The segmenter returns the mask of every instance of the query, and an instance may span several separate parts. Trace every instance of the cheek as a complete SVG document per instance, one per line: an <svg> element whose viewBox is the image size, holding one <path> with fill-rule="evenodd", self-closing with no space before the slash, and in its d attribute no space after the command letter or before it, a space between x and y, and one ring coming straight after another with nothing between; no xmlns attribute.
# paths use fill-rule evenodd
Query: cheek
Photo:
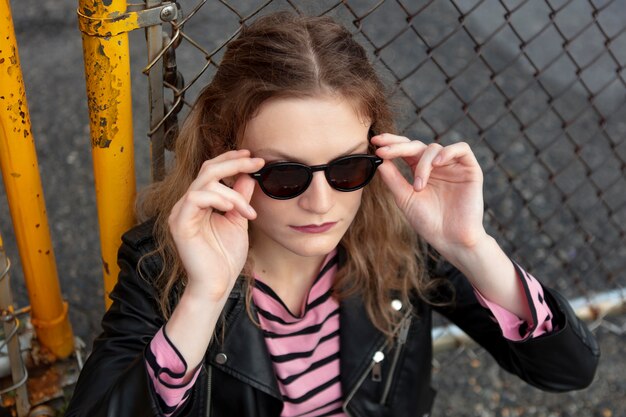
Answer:
<svg viewBox="0 0 626 417"><path fill-rule="evenodd" d="M250 204L260 216L261 212L265 214L270 213L270 215L272 211L277 209L276 204L281 201L273 199L268 196L261 190L259 185L255 184L254 190L250 200Z"/></svg>
<svg viewBox="0 0 626 417"><path fill-rule="evenodd" d="M342 199L342 204L347 214L351 214L353 219L358 211L361 205L363 190L358 190L356 191L347 193L343 193L344 195Z"/></svg>
<svg viewBox="0 0 626 417"><path fill-rule="evenodd" d="M258 184L255 184L254 190L250 200L250 204L258 213L258 210L263 206L262 201L263 193L261 189L259 188Z"/></svg>
<svg viewBox="0 0 626 417"><path fill-rule="evenodd" d="M269 224L274 223L280 220L285 220L285 213L293 212L289 205L292 200L279 200L273 199L264 194L257 185L250 201L250 205L254 208L257 213L257 218L250 222L259 226L262 224Z"/></svg>

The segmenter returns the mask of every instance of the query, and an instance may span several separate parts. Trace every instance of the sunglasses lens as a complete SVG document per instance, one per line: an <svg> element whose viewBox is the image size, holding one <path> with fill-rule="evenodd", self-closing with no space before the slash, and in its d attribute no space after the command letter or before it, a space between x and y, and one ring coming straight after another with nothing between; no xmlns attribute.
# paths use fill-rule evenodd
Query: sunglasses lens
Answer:
<svg viewBox="0 0 626 417"><path fill-rule="evenodd" d="M354 157L340 160L333 163L328 167L327 175L332 186L337 189L343 191L349 191L357 189L367 184L371 179L375 171L375 167L371 160L365 157Z"/></svg>
<svg viewBox="0 0 626 417"><path fill-rule="evenodd" d="M279 165L267 168L260 179L265 192L271 196L278 198L288 198L297 195L305 189L309 180L309 175L306 168L294 165Z"/></svg>

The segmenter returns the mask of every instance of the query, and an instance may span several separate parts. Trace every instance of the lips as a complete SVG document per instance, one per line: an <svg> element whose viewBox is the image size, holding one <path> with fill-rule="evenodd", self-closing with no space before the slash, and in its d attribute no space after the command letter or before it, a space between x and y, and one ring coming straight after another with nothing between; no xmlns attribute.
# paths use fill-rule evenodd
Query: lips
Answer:
<svg viewBox="0 0 626 417"><path fill-rule="evenodd" d="M322 233L332 228L336 223L337 222L328 222L320 225L316 225L312 224L313 225L297 226L289 226L292 228L298 231L306 233Z"/></svg>

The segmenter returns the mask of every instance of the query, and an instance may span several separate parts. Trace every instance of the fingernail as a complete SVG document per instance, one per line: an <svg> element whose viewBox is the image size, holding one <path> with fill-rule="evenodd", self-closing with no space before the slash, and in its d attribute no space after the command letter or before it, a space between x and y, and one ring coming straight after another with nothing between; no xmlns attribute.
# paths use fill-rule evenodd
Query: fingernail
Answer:
<svg viewBox="0 0 626 417"><path fill-rule="evenodd" d="M416 177L414 181L414 187L416 190L420 190L422 188L423 184L422 178Z"/></svg>
<svg viewBox="0 0 626 417"><path fill-rule="evenodd" d="M252 215L256 215L256 211L251 207L253 206L248 206L248 213Z"/></svg>
<svg viewBox="0 0 626 417"><path fill-rule="evenodd" d="M433 164L439 164L442 160L442 156L440 155L439 155L433 160Z"/></svg>

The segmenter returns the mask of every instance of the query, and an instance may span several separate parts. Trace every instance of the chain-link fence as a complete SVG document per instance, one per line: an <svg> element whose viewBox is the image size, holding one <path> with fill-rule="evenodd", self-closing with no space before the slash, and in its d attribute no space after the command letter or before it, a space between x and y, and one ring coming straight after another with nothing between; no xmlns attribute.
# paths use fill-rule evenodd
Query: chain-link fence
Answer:
<svg viewBox="0 0 626 417"><path fill-rule="evenodd" d="M397 126L405 137L446 144L462 140L470 143L485 173L486 226L510 255L547 284L558 289L582 309L586 306L593 323L621 336L626 328L603 319L609 309L598 305L623 306L626 289L626 93L626 0L553 0L289 1L243 1L179 2L177 18L162 27L163 34L149 36L149 65L143 70L150 78L152 106L158 109L151 116L150 135L154 149L170 148L179 123L201 87L210 81L228 41L237 35L241 25L263 14L284 9L312 15L330 15L351 30L391 89L391 101L397 106ZM477 359L477 351L463 347L444 361L436 362L437 367L462 351L472 365Z"/></svg>
<svg viewBox="0 0 626 417"><path fill-rule="evenodd" d="M284 8L306 14L330 15L347 26L366 49L384 80L393 88L392 99L399 111L397 121L402 134L422 141L448 143L464 140L472 146L485 173L486 227L516 260L569 297L590 297L598 293L624 288L626 277L626 90L626 4L625 0L601 1L579 0L470 0L386 1L301 2L281 1L180 4L179 18L164 27L156 50L164 57L163 76L164 98L159 98L159 91L151 91L152 99L164 102L163 117L152 117L151 138L169 148L177 129L178 119L203 85L211 79L227 41L236 36L241 24L269 12ZM144 71L149 77L157 68L154 58Z"/></svg>

